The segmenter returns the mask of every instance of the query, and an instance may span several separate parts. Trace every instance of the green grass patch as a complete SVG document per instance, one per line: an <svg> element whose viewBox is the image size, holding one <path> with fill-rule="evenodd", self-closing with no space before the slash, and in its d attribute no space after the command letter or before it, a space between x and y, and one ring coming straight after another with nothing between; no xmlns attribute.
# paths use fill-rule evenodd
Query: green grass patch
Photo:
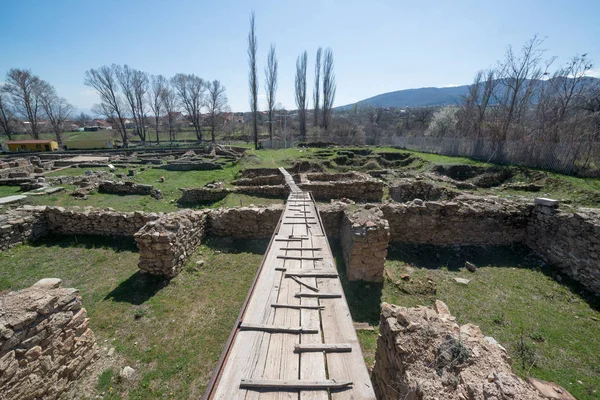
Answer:
<svg viewBox="0 0 600 400"><path fill-rule="evenodd" d="M386 268L392 275L392 280L386 279L382 289L381 301L408 307L423 305L433 306L436 298L444 301L460 324L469 322L479 325L485 335L493 337L506 347L514 361L512 366L518 374L532 376L556 382L566 388L579 399L595 399L600 391L600 305L598 299L589 295L576 284L563 277L561 284L555 279L556 271L545 265L524 247L438 247L422 245L393 245L389 252ZM351 313L371 322L376 316L374 309L370 314L363 304L361 311L354 306ZM475 273L468 272L463 266L468 259L479 267ZM361 333L362 346L369 348L373 339ZM455 277L471 279L468 285L462 285L453 281ZM412 275L410 281L400 280L399 275L405 273ZM363 293L362 298L377 294L374 288L370 293Z"/></svg>
<svg viewBox="0 0 600 400"><path fill-rule="evenodd" d="M100 344L107 340L125 360L131 366L140 374L140 379L133 388L119 384L116 372L105 372L98 379L97 390L104 393L104 398L154 399L163 398L198 398L203 392L234 323L266 248L266 241L211 240L197 250L179 276L169 281L149 277L138 273L138 255L133 239L111 239L95 237L58 237L54 236L34 245L22 245L0 253L0 288L14 290L24 288L45 277L63 278L63 286L79 288L90 320L90 325ZM200 259L206 260L204 266L197 268L195 262ZM117 365L113 369L117 371L125 365Z"/></svg>

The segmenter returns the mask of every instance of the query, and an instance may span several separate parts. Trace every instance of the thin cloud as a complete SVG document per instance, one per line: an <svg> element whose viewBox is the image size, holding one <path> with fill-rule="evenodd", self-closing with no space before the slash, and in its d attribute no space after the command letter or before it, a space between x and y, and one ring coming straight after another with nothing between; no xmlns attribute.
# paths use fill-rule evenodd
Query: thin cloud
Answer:
<svg viewBox="0 0 600 400"><path fill-rule="evenodd" d="M587 70L586 76L591 77L600 78L600 68L595 68L597 69L590 69L588 72Z"/></svg>
<svg viewBox="0 0 600 400"><path fill-rule="evenodd" d="M442 86L444 88L458 87L463 85L457 84L447 84Z"/></svg>

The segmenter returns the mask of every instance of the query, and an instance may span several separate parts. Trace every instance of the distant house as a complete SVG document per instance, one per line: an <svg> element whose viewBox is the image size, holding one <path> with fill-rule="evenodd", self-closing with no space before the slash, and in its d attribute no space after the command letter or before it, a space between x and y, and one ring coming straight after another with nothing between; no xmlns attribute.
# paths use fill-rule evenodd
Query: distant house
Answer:
<svg viewBox="0 0 600 400"><path fill-rule="evenodd" d="M172 118L175 121L180 121L184 119L182 112L170 112L169 114L168 112L168 117Z"/></svg>
<svg viewBox="0 0 600 400"><path fill-rule="evenodd" d="M51 140L17 140L13 141L7 141L6 144L10 152L32 152L53 151L58 149L58 142Z"/></svg>

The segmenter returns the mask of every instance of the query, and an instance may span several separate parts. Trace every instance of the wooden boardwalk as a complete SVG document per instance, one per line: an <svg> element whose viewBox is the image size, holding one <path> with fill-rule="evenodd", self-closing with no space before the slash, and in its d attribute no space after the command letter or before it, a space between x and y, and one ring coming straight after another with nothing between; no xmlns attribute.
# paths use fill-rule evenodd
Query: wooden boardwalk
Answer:
<svg viewBox="0 0 600 400"><path fill-rule="evenodd" d="M238 320L211 380L203 399L281 399L316 400L375 399L375 397L341 284L319 214L310 194L300 191L287 171L280 169L292 191Z"/></svg>

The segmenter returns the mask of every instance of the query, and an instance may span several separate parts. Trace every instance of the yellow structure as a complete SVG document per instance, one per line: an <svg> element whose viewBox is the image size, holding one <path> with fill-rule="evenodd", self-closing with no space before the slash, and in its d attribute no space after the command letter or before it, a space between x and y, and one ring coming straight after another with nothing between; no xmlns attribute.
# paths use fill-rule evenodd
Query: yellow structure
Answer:
<svg viewBox="0 0 600 400"><path fill-rule="evenodd" d="M58 149L58 142L51 140L16 140L12 141L7 141L6 144L10 152L33 152L54 151Z"/></svg>
<svg viewBox="0 0 600 400"><path fill-rule="evenodd" d="M112 139L92 139L88 140L70 140L66 142L66 146L68 150L75 149L110 149L115 147L115 141Z"/></svg>

